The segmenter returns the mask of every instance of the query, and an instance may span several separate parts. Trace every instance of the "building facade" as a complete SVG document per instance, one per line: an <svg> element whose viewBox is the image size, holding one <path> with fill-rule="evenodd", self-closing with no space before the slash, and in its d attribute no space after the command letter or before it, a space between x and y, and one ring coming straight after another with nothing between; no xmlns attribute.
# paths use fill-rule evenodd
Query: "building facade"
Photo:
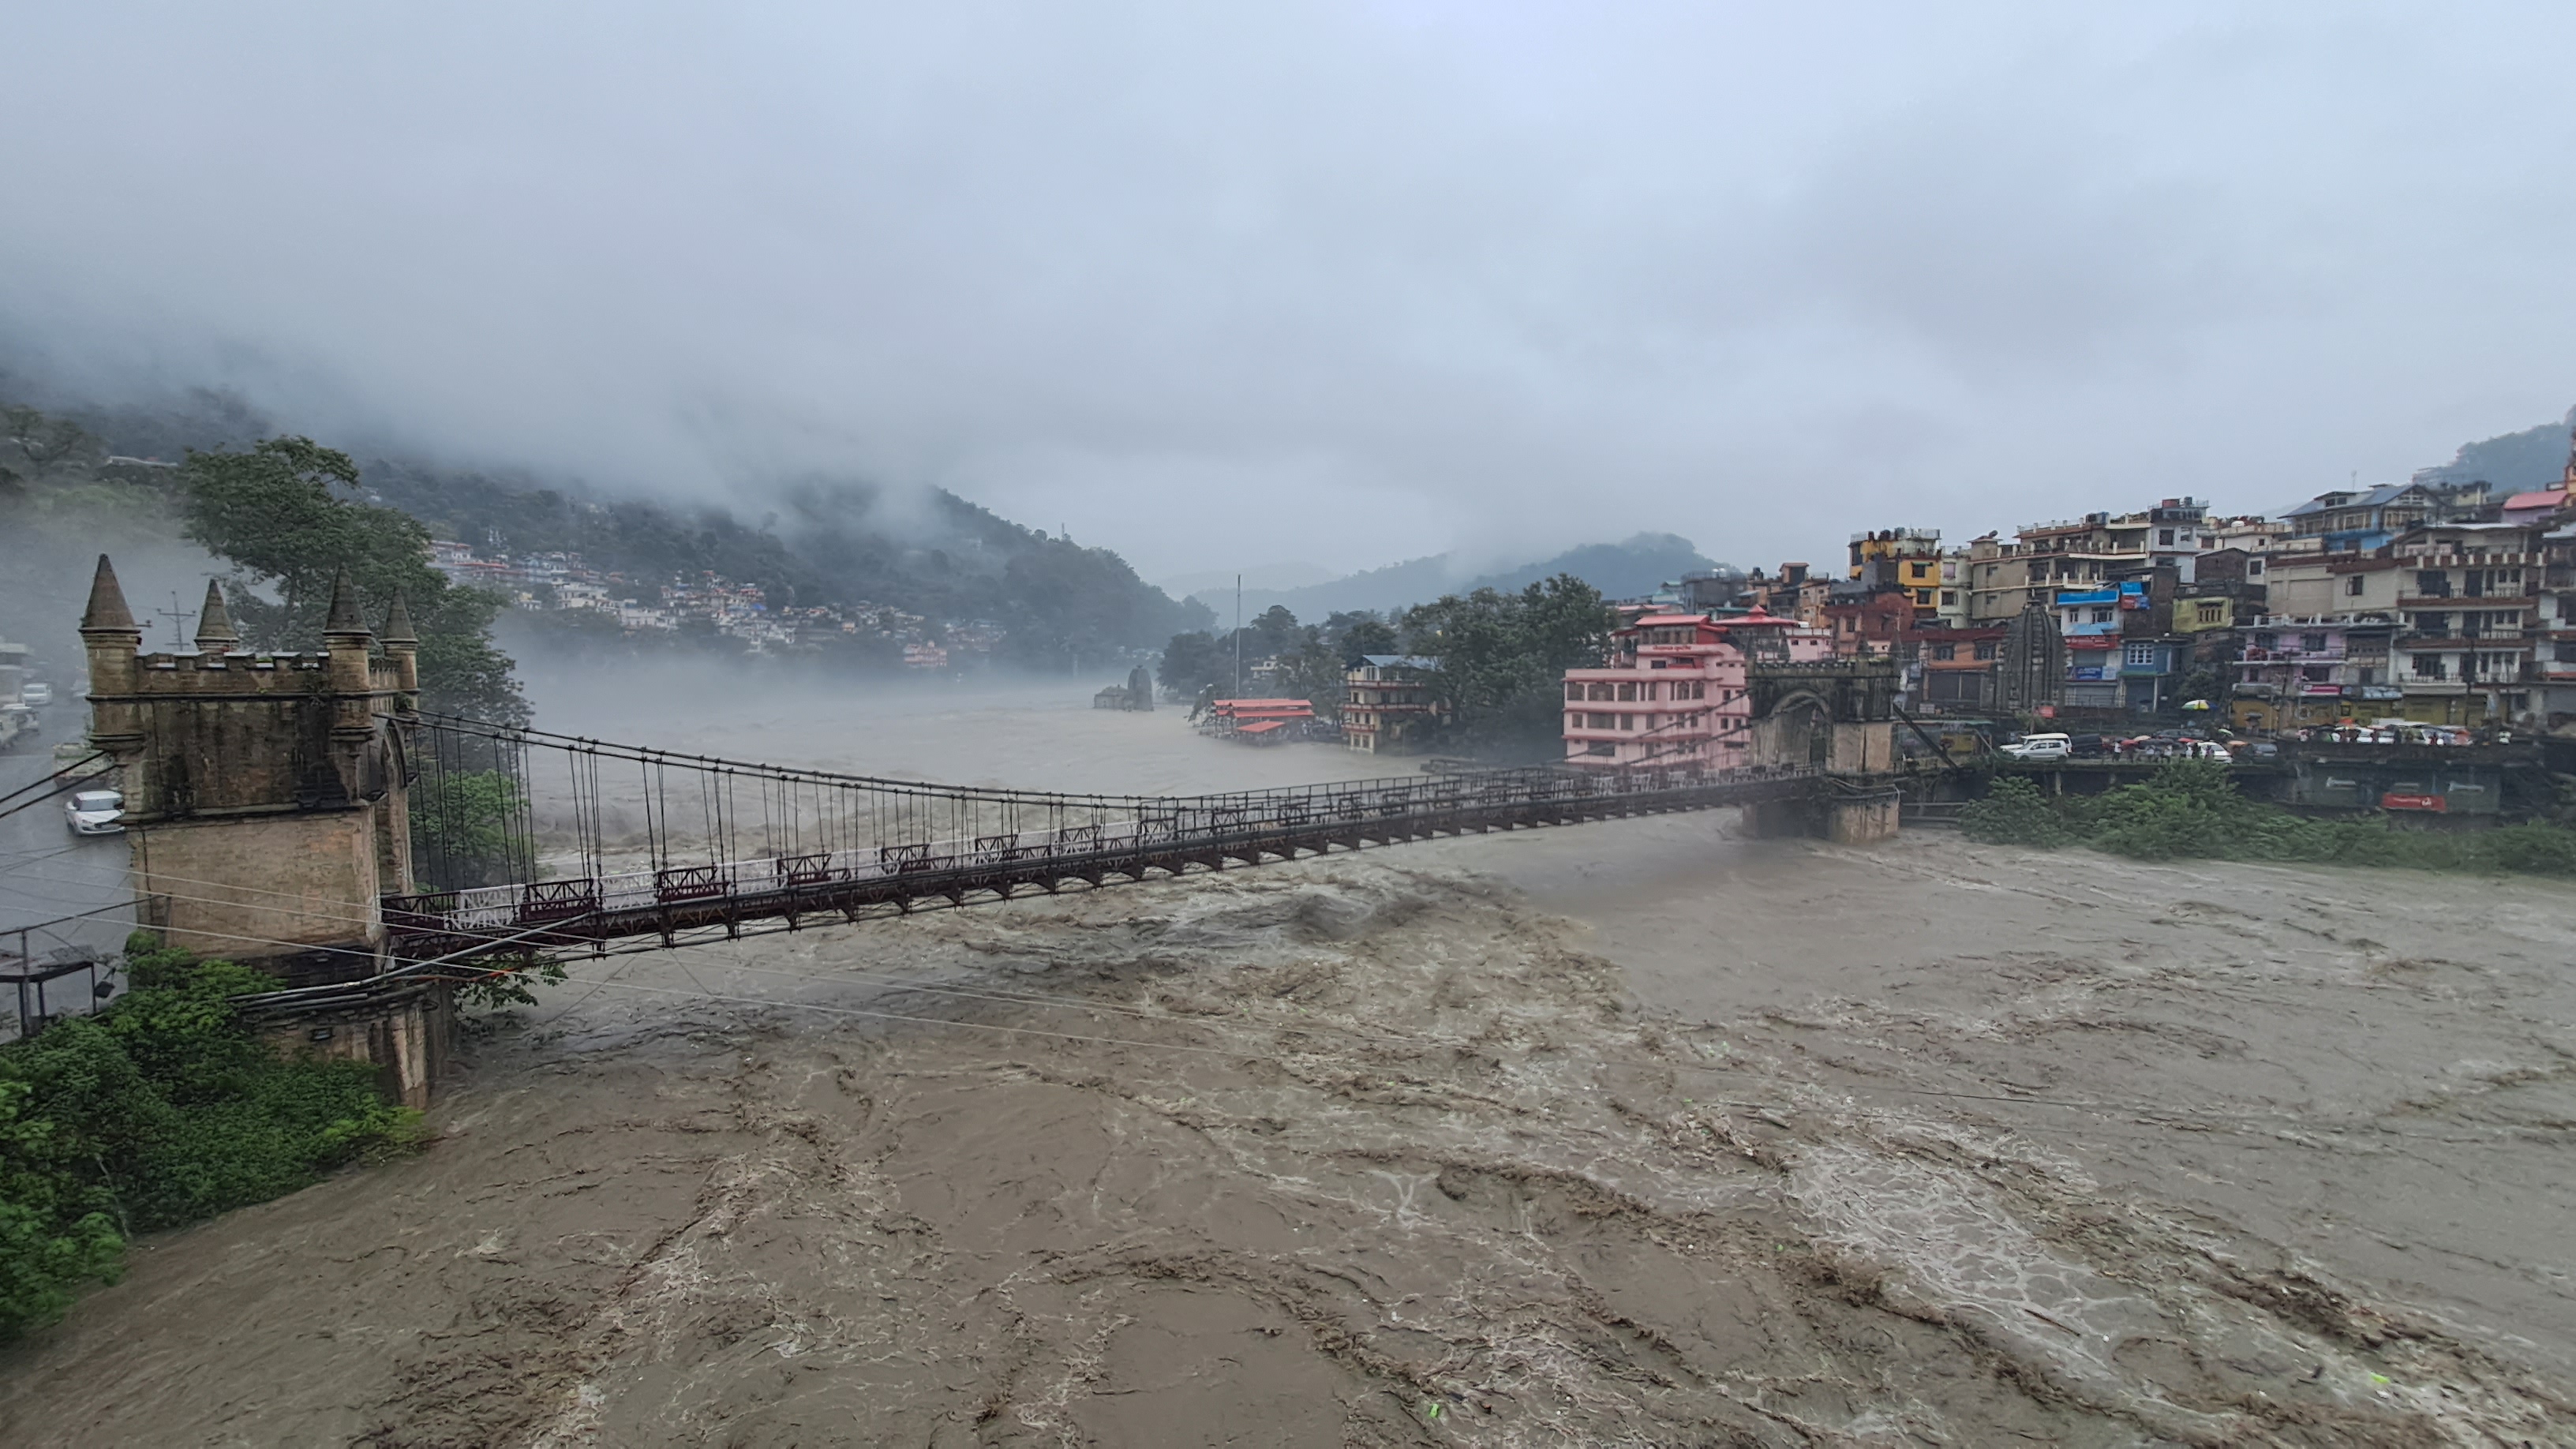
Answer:
<svg viewBox="0 0 2576 1449"><path fill-rule="evenodd" d="M1343 744L1348 749L1371 753L1400 753L1427 747L1445 715L1436 699L1429 679L1440 663L1435 657L1379 655L1363 657L1346 672L1346 696L1341 712Z"/></svg>
<svg viewBox="0 0 2576 1449"><path fill-rule="evenodd" d="M1701 614L1649 614L1615 633L1610 654L1601 667L1567 670L1563 678L1565 762L1596 770L1689 765L1715 769L1742 764L1752 747L1753 703L1748 693L1749 665L1757 659L1804 663L1832 659L1834 652L1830 635L1760 610L1745 615L1719 618Z"/></svg>

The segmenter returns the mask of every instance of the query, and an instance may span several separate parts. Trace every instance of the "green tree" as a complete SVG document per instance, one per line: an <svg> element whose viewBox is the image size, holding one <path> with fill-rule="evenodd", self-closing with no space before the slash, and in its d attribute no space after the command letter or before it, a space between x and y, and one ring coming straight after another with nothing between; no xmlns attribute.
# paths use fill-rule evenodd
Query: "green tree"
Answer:
<svg viewBox="0 0 2576 1449"><path fill-rule="evenodd" d="M374 1069L362 1063L283 1056L247 1031L234 1015L230 997L276 984L248 968L157 949L142 935L129 945L129 993L95 1015L58 1021L33 1037L0 1048L0 1339L58 1318L84 1282L113 1280L127 1235L173 1227L300 1188L336 1165L408 1146L417 1132L417 1114L385 1102L376 1090Z"/></svg>
<svg viewBox="0 0 2576 1449"><path fill-rule="evenodd" d="M1322 628L1333 649L1349 665L1361 656L1394 654L1401 648L1399 636L1393 627L1372 611L1338 611L1329 615Z"/></svg>
<svg viewBox="0 0 2576 1449"><path fill-rule="evenodd" d="M1210 688L1232 680L1233 658L1230 651L1220 652L1216 639L1205 631L1175 634L1166 645L1156 668L1156 680L1170 696L1196 701Z"/></svg>
<svg viewBox="0 0 2576 1449"><path fill-rule="evenodd" d="M1439 658L1431 677L1434 691L1451 709L1449 733L1456 746L1500 758L1553 758L1560 754L1563 671L1600 662L1619 619L1597 590L1571 574L1560 574L1509 594L1482 588L1464 597L1452 595L1407 611L1400 622L1406 652Z"/></svg>
<svg viewBox="0 0 2576 1449"><path fill-rule="evenodd" d="M443 890L502 883L525 878L527 865L514 854L511 825L525 816L526 802L516 781L499 769L468 770L436 775L426 770L411 793L408 807L416 868L425 888Z"/></svg>
<svg viewBox="0 0 2576 1449"><path fill-rule="evenodd" d="M262 440L246 450L188 451L181 473L186 492L185 535L236 566L229 602L247 644L268 650L316 648L335 573L345 566L356 583L370 620L381 620L396 592L405 595L420 638L419 659L424 707L511 724L525 724L529 712L512 673L512 661L494 645L490 629L503 601L488 593L454 586L429 564L428 531L407 513L347 496L360 488L359 470L348 455L297 436Z"/></svg>

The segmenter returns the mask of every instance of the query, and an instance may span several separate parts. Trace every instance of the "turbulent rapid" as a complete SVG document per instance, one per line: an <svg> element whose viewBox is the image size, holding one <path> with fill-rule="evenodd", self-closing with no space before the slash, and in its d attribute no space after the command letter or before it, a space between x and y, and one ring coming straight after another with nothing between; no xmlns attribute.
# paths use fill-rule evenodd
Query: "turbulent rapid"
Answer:
<svg viewBox="0 0 2576 1449"><path fill-rule="evenodd" d="M1464 840L574 966L539 1009L483 1024L422 1153L141 1247L130 1275L16 1358L0 1390L0 1436L11 1441L581 1445L895 1443L2518 1444L2575 1438L2576 1317L2562 1247L2576 1105L2576 922L2542 885L2358 872L2156 866L1976 846L1928 831L1870 851L1738 839L1718 816L1681 816ZM1069 689L1045 696L747 700L644 726L676 746L964 780L1177 792L1381 773L1386 763L1310 748L1257 752L1195 737L1175 716L1088 712ZM549 722L600 734L621 701L588 690Z"/></svg>

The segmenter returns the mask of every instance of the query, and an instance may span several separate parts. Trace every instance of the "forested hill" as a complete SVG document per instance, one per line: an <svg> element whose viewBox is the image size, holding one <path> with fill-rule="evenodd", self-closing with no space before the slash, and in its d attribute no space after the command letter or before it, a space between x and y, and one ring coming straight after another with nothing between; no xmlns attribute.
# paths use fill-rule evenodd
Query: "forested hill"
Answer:
<svg viewBox="0 0 2576 1449"><path fill-rule="evenodd" d="M1245 590L1246 617L1255 617L1276 604L1302 617L1321 618L1338 611L1394 611L1451 594L1464 595L1485 587L1513 593L1539 580L1570 573L1612 599L1648 594L1663 582L1713 565L1689 540L1670 534L1638 534L1620 543L1583 545L1539 562L1472 574L1448 554L1428 556L1292 590ZM1223 616L1231 613L1233 598L1229 592L1221 601L1210 593L1196 596Z"/></svg>
<svg viewBox="0 0 2576 1449"><path fill-rule="evenodd" d="M2485 481L2501 492L2527 491L2553 486L2563 477L2570 450L2570 429L2576 426L2576 407L2560 420L2477 442L2462 444L2450 463L2420 470L2414 476L2417 481L2453 483Z"/></svg>
<svg viewBox="0 0 2576 1449"><path fill-rule="evenodd" d="M467 543L483 554L578 553L590 568L652 583L712 573L737 584L756 584L775 607L873 604L941 621L989 621L1004 626L1004 655L1061 667L1067 658L1158 647L1174 633L1210 626L1212 615L1143 582L1119 555L1024 528L941 489L898 495L868 482L818 477L781 481L762 502L733 509L621 498L608 488L457 468L353 446L370 498L414 515L436 536ZM299 431L293 420L264 416L231 397L202 390L157 406L95 407L45 394L18 378L0 373L0 402L25 403L76 421L96 437L105 453L175 461L189 448L239 447L263 437Z"/></svg>

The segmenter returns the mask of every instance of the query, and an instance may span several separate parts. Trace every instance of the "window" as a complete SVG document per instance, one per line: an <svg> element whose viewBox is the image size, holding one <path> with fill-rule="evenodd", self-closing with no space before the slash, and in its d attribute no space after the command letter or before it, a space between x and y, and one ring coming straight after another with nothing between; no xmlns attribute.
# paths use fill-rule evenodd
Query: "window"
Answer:
<svg viewBox="0 0 2576 1449"><path fill-rule="evenodd" d="M1632 702L1638 699L1638 686L1633 682L1623 682L1617 685L1617 699L1621 702Z"/></svg>
<svg viewBox="0 0 2576 1449"><path fill-rule="evenodd" d="M1615 742L1595 742L1587 745L1586 755L1601 757L1615 756L1616 750Z"/></svg>
<svg viewBox="0 0 2576 1449"><path fill-rule="evenodd" d="M1996 641L1989 640L1977 642L1974 647L1975 657L1980 660L1992 660L1998 658L1998 647Z"/></svg>
<svg viewBox="0 0 2576 1449"><path fill-rule="evenodd" d="M2175 544L2175 531L2171 529L2159 530L2159 546L2170 547Z"/></svg>
<svg viewBox="0 0 2576 1449"><path fill-rule="evenodd" d="M1617 716L1609 713L1593 712L1585 715L1584 719L1586 729L1605 730L1617 728Z"/></svg>
<svg viewBox="0 0 2576 1449"><path fill-rule="evenodd" d="M2301 634L2300 647L2303 652L2312 653L2320 653L2325 652L2327 645L2326 635L2320 632L2311 632Z"/></svg>
<svg viewBox="0 0 2576 1449"><path fill-rule="evenodd" d="M2114 608L2104 607L2092 609L2091 622L2098 624L2114 622L2116 612Z"/></svg>
<svg viewBox="0 0 2576 1449"><path fill-rule="evenodd" d="M2417 654L2410 657L2411 670L2417 679L2440 680L2447 677L2444 657L2437 654Z"/></svg>
<svg viewBox="0 0 2576 1449"><path fill-rule="evenodd" d="M2156 664L2156 646L2150 643L2132 643L2125 646L2123 666L2144 669L2153 668Z"/></svg>
<svg viewBox="0 0 2576 1449"><path fill-rule="evenodd" d="M2364 593L2365 583L2365 577L2359 574L2347 575L2344 593L2348 596L2359 596Z"/></svg>
<svg viewBox="0 0 2576 1449"><path fill-rule="evenodd" d="M1581 683L1570 682L1565 685L1565 697L1570 701L1581 701L1584 697L1584 687Z"/></svg>
<svg viewBox="0 0 2576 1449"><path fill-rule="evenodd" d="M1612 686L1606 682L1595 682L1588 686L1588 699L1592 701L1610 701L1614 698Z"/></svg>
<svg viewBox="0 0 2576 1449"><path fill-rule="evenodd" d="M2277 647L2277 635L2267 631L2259 631L2253 635L2253 643L2256 648L2269 651Z"/></svg>
<svg viewBox="0 0 2576 1449"><path fill-rule="evenodd" d="M1945 608L1954 607L1958 604L1957 590L1943 590L1940 594L1940 605Z"/></svg>
<svg viewBox="0 0 2576 1449"><path fill-rule="evenodd" d="M1636 727L1634 714L1622 713L1617 716L1618 720L1617 728L1623 731L1633 731Z"/></svg>
<svg viewBox="0 0 2576 1449"><path fill-rule="evenodd" d="M1949 643L1941 643L1932 646L1932 658L1939 661L1948 661L1955 659L1955 644Z"/></svg>

